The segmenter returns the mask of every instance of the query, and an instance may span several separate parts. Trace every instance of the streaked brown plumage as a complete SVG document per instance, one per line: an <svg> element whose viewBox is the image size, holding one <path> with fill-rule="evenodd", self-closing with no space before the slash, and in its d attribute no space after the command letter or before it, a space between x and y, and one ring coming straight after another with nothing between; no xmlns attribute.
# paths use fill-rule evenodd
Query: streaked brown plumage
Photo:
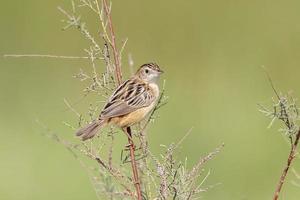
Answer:
<svg viewBox="0 0 300 200"><path fill-rule="evenodd" d="M159 88L157 84L159 77L162 72L157 64L151 63L142 65L133 77L129 79L124 82L116 89L108 100L101 113L100 114L99 118L95 120L86 126L80 129L75 134L83 139L81 140L86 140L95 136L98 131L104 126L108 124L113 124L123 129L139 122L144 119L147 114L154 108L159 95Z"/></svg>

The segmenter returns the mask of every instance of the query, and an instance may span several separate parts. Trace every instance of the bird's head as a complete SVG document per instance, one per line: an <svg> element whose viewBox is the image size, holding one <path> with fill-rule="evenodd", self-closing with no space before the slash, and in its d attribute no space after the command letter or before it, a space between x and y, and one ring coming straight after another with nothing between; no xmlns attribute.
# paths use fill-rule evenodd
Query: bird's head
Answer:
<svg viewBox="0 0 300 200"><path fill-rule="evenodd" d="M160 76L163 72L156 63L146 63L148 64L143 64L138 70L136 73L136 77L137 75L138 77L146 82L151 83L157 83L159 79Z"/></svg>

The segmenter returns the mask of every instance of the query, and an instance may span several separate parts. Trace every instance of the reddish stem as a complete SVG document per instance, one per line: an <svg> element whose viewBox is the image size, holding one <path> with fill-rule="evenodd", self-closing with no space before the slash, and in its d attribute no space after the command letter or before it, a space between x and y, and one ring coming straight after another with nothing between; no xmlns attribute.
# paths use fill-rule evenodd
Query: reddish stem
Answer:
<svg viewBox="0 0 300 200"><path fill-rule="evenodd" d="M138 175L138 171L136 162L135 157L134 150L135 152L135 146L133 141L132 138L131 128L129 127L128 126L126 130L129 144L130 152L130 156L132 168L134 183L137 193L137 198L138 200L142 200L141 190L140 183Z"/></svg>
<svg viewBox="0 0 300 200"><path fill-rule="evenodd" d="M284 183L288 172L297 152L296 151L299 142L300 136L300 129L297 133L294 143L292 145L291 150L288 157L287 164L283 171L278 184L274 195L273 200L278 200L280 192L281 192L282 187Z"/></svg>
<svg viewBox="0 0 300 200"><path fill-rule="evenodd" d="M113 51L113 55L115 64L115 75L119 86L121 84L122 80L121 64L119 59L119 55L116 44L115 35L112 20L109 8L106 0L103 0L103 4L106 15L108 22L111 38L111 46Z"/></svg>
<svg viewBox="0 0 300 200"><path fill-rule="evenodd" d="M103 0L103 5L106 15L108 22L111 39L111 43L110 44L112 48L115 66L115 75L118 85L120 85L122 81L121 63L120 63L118 50L117 49L115 35L112 21L111 14L109 8L107 4L107 0ZM136 190L138 200L142 200L142 197L140 184L138 174L137 164L136 163L134 151L135 151L135 147L134 143L132 139L131 128L129 127L128 126L126 130L124 130L127 134L129 144L130 152L131 165L133 174L133 179Z"/></svg>

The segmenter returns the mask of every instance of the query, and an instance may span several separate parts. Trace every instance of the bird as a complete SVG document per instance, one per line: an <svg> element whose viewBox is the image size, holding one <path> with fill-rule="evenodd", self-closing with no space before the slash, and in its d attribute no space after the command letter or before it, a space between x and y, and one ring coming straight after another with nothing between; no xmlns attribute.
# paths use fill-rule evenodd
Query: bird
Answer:
<svg viewBox="0 0 300 200"><path fill-rule="evenodd" d="M107 125L114 125L124 130L129 127L143 120L155 107L159 98L159 88L158 84L160 76L163 72L160 68L157 63L148 63L142 65L132 77L125 81L116 88L112 94L108 99L105 105L100 113L99 117L84 127L79 129L76 133L76 136L80 137L84 141L93 138L100 130L102 128Z"/></svg>

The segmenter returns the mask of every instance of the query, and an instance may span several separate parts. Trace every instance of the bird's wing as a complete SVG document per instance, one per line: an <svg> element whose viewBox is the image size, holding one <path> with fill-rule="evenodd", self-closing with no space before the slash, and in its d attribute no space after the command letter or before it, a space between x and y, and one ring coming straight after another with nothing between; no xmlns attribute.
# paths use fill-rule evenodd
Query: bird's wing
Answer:
<svg viewBox="0 0 300 200"><path fill-rule="evenodd" d="M136 79L131 79L126 81L118 87L109 99L105 106L100 115L100 118L108 118L120 116L125 115L134 111L140 108L148 106L155 100L155 96L152 90L146 83L139 81Z"/></svg>

